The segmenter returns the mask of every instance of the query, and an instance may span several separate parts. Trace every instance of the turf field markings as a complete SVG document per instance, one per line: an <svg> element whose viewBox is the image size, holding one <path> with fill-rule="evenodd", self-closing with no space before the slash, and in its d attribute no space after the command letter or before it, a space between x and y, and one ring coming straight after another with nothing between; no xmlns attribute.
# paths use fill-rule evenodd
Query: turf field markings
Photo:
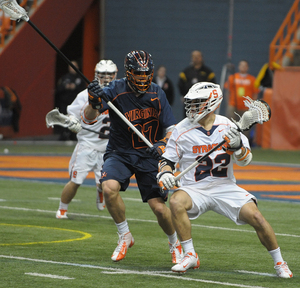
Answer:
<svg viewBox="0 0 300 288"><path fill-rule="evenodd" d="M83 234L83 237L79 238L67 239L63 240L47 241L30 242L24 243L0 243L0 246L14 246L16 245L21 246L39 244L59 243L66 242L68 242L84 240L89 238L93 236L92 235L88 233L77 230L66 229L62 228L50 227L43 226L27 225L12 224L0 223L0 226L8 226L19 227L32 228L47 229L51 229L64 231L76 233Z"/></svg>
<svg viewBox="0 0 300 288"><path fill-rule="evenodd" d="M243 273L247 274L251 274L265 276L274 277L278 277L274 274L268 273L262 273L253 271L239 270L235 270L235 272Z"/></svg>
<svg viewBox="0 0 300 288"><path fill-rule="evenodd" d="M59 201L61 200L61 198L55 197L48 197L48 200L52 200ZM72 199L72 202L81 202L81 200L79 199Z"/></svg>
<svg viewBox="0 0 300 288"><path fill-rule="evenodd" d="M45 274L35 273L27 272L29 273L25 273L23 274L33 276L44 277L57 279L68 280L72 280L76 278L72 278L64 276L55 275L49 274Z"/></svg>
<svg viewBox="0 0 300 288"><path fill-rule="evenodd" d="M5 202L7 200L3 199L0 199L0 202Z"/></svg>
<svg viewBox="0 0 300 288"><path fill-rule="evenodd" d="M216 285L230 286L234 287L249 288L267 288L262 286L255 286L239 284L232 283L226 282L213 281L209 280L201 279L175 275L161 271L142 271L122 269L94 265L82 264L66 262L61 262L49 260L20 257L9 255L11 256L4 255L0 255L0 258L20 260L50 264L54 264L72 266L95 269L104 270L102 273L107 274L132 274L148 276L152 276L168 278L181 280L186 281L190 281L199 282Z"/></svg>
<svg viewBox="0 0 300 288"><path fill-rule="evenodd" d="M192 224L193 227L199 227L209 229L214 229L230 231L242 232L253 233L257 233L253 230L239 229L234 228L230 228L214 226L205 225L197 224ZM2 206L0 204L0 208L4 209L15 210L33 212L50 213L54 215L55 215L56 211L45 210L37 209L24 208L20 207L16 207ZM112 217L110 216L105 216L81 213L72 213L68 212L68 215L80 216L107 219L112 219ZM128 221L132 221L145 222L158 224L156 220L139 219L133 218L127 218ZM288 234L279 233L275 233L277 237L278 236L282 236L287 237L300 238L300 235Z"/></svg>
<svg viewBox="0 0 300 288"><path fill-rule="evenodd" d="M122 197L123 200L134 201L138 202L142 202L141 198L136 198Z"/></svg>

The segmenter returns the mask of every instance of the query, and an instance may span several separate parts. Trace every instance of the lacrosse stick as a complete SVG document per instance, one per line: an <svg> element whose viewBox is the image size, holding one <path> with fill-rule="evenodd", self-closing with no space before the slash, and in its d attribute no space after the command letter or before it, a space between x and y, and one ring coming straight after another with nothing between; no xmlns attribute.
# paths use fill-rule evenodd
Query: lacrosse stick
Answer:
<svg viewBox="0 0 300 288"><path fill-rule="evenodd" d="M25 9L23 7L19 6L16 0L0 0L0 6L3 11L10 16L10 19L16 21L20 21L21 19L29 23L36 32L38 32L43 39L63 58L65 62L69 65L81 76L83 80L89 83L89 81L77 67L73 65L73 63L55 46L30 20Z"/></svg>
<svg viewBox="0 0 300 288"><path fill-rule="evenodd" d="M30 20L25 9L18 5L17 0L0 0L0 7L5 13L9 15L11 20L18 21L23 20L29 23L40 35L63 59L66 63L72 67L87 84L91 83L90 82L77 67L75 67L69 59L49 40ZM129 126L144 142L149 148L153 147L152 143L126 118L107 98L104 94L103 98L109 107Z"/></svg>
<svg viewBox="0 0 300 288"><path fill-rule="evenodd" d="M53 128L53 125L58 125L66 128L70 126L71 124L70 118L67 116L59 112L58 108L56 108L47 113L46 118L46 124L48 128L51 127ZM98 134L101 138L106 139L110 138L109 137L109 136L103 133L95 131L91 129L84 127L81 126L82 129Z"/></svg>
<svg viewBox="0 0 300 288"><path fill-rule="evenodd" d="M269 106L265 101L261 100L252 100L250 97L246 96L244 102L245 106L249 108L249 110L245 112L239 120L239 121L232 120L236 125L240 132L249 130L253 125L258 123L261 124L270 120L271 114L271 110ZM195 167L204 160L212 153L227 142L224 140L204 155L202 156L198 156L195 162L185 169L179 174L175 178L175 180L179 180L182 176Z"/></svg>

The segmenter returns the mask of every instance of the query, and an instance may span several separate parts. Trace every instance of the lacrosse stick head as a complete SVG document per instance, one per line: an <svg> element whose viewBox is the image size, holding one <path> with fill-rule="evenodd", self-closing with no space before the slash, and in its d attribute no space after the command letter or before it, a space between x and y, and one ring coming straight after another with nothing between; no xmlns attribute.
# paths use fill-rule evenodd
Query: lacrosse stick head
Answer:
<svg viewBox="0 0 300 288"><path fill-rule="evenodd" d="M6 14L10 16L10 19L16 21L22 19L25 21L28 21L29 19L29 18L25 9L18 5L19 4L15 1L17 0L0 0L0 7Z"/></svg>
<svg viewBox="0 0 300 288"><path fill-rule="evenodd" d="M262 124L265 122L269 121L269 120L271 116L271 110L268 104L263 100L253 100L248 96L246 96L244 102L245 106L248 107L249 110L245 112L239 120L239 121L232 120L237 126L240 131L246 131L250 129L253 125L257 123Z"/></svg>
<svg viewBox="0 0 300 288"><path fill-rule="evenodd" d="M67 116L59 112L58 108L56 108L47 113L46 118L46 122L47 128L52 127L52 129L54 125L58 125L64 127L69 127L70 123L70 118Z"/></svg>

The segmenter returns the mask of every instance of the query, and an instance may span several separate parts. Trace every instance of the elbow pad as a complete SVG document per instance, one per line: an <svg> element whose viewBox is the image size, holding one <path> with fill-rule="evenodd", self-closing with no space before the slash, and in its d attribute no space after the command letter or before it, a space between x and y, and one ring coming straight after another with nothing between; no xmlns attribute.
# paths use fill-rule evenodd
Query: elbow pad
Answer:
<svg viewBox="0 0 300 288"><path fill-rule="evenodd" d="M252 160L252 154L250 150L251 149L245 148L247 147L242 147L242 148L234 153L234 157L238 166L247 166Z"/></svg>

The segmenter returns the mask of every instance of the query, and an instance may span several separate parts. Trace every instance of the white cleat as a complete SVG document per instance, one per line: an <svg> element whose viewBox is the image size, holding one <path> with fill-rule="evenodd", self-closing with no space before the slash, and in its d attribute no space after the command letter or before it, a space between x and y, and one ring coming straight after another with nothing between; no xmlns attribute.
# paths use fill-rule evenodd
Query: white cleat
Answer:
<svg viewBox="0 0 300 288"><path fill-rule="evenodd" d="M128 248L131 248L134 244L134 239L131 233L129 232L128 232L124 234L120 234L118 233L119 236L118 245L114 251L112 256L111 259L116 262L121 260L125 258Z"/></svg>
<svg viewBox="0 0 300 288"><path fill-rule="evenodd" d="M196 255L193 255L193 254L189 252L184 255L184 257L179 264L174 265L171 269L174 272L180 273L184 273L189 269L198 269L200 266L200 262L197 252Z"/></svg>
<svg viewBox="0 0 300 288"><path fill-rule="evenodd" d="M176 243L172 245L169 243L170 252L172 256L172 263L177 264L175 263L180 263L184 256L182 247L179 241L178 239Z"/></svg>
<svg viewBox="0 0 300 288"><path fill-rule="evenodd" d="M56 214L56 218L59 219L68 219L67 212L67 210L61 209L59 209Z"/></svg>
<svg viewBox="0 0 300 288"><path fill-rule="evenodd" d="M105 202L103 192L101 191L102 192L97 191L97 197L96 199L97 209L101 211L104 210L105 206Z"/></svg>
<svg viewBox="0 0 300 288"><path fill-rule="evenodd" d="M290 270L287 264L287 262L278 262L274 267L276 271L277 276L281 278L291 278L293 277L293 273Z"/></svg>

